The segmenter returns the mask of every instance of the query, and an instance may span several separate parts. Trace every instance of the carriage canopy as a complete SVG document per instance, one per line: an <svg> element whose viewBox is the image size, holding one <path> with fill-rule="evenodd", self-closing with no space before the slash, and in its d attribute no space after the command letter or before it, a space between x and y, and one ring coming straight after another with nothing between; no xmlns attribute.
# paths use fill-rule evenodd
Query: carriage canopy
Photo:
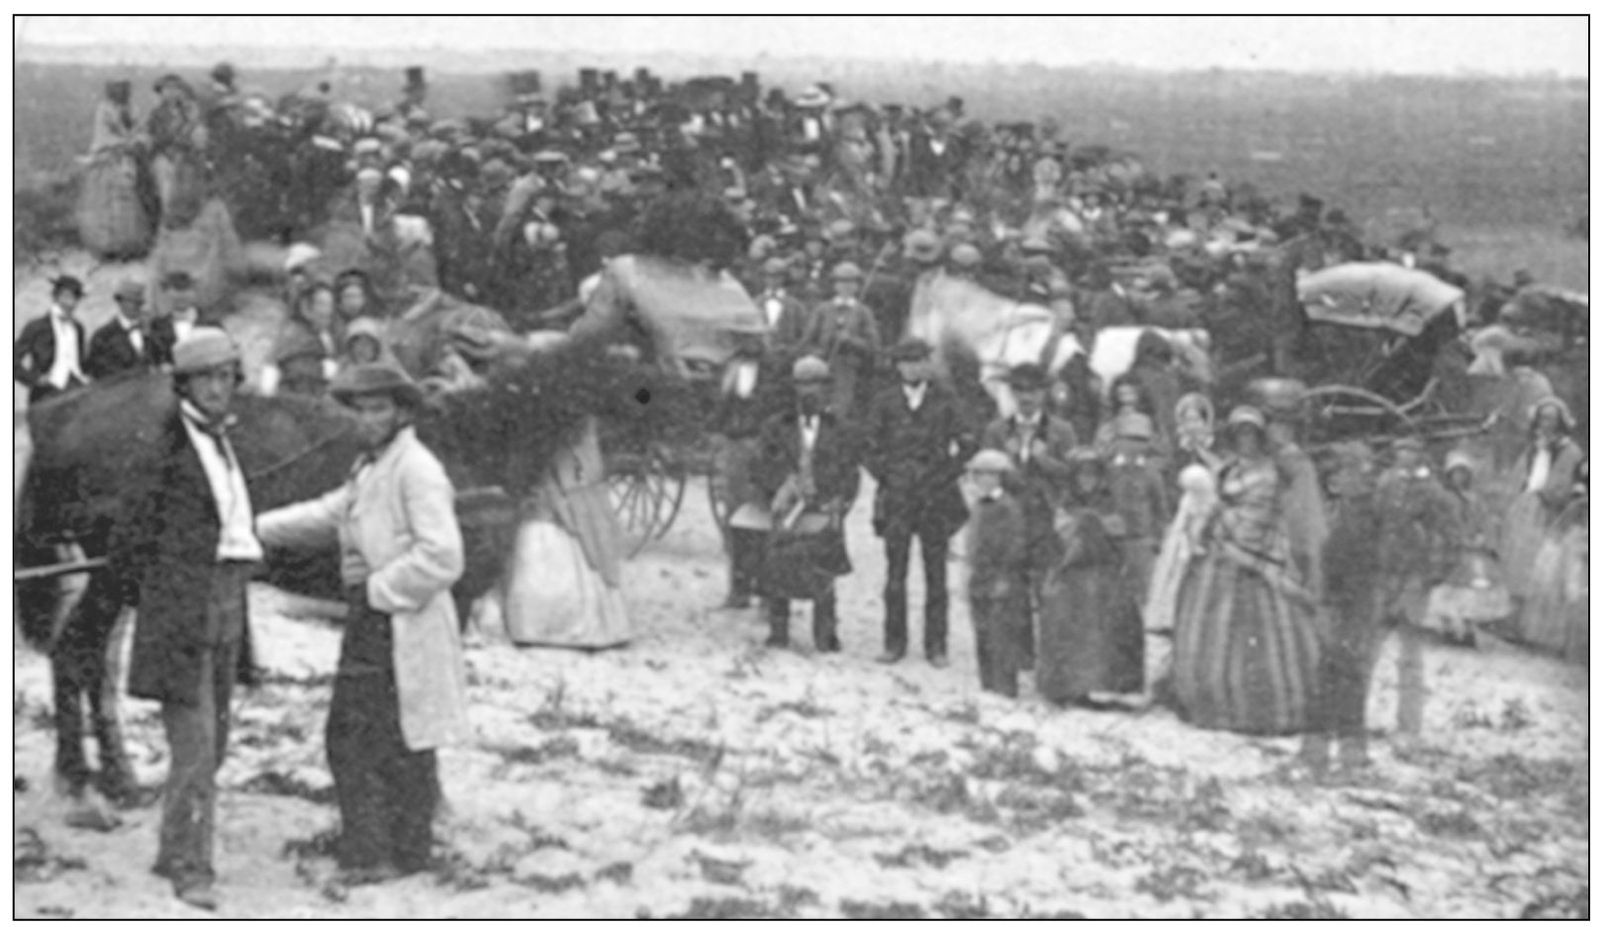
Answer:
<svg viewBox="0 0 1608 927"><path fill-rule="evenodd" d="M1464 291L1428 273L1385 262L1341 264L1311 273L1297 282L1299 298L1310 320L1355 328L1381 329L1412 337L1421 334L1428 323L1448 310L1457 311L1459 327L1463 321Z"/></svg>

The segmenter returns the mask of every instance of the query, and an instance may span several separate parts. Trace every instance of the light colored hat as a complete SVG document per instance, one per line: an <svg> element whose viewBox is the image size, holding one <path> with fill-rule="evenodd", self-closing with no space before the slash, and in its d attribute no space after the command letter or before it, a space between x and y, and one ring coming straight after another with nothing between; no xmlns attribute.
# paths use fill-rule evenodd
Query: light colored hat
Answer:
<svg viewBox="0 0 1608 927"><path fill-rule="evenodd" d="M323 253L305 241L298 241L285 250L285 270L286 274L300 267L305 267L318 259Z"/></svg>
<svg viewBox="0 0 1608 927"><path fill-rule="evenodd" d="M119 301L130 300L136 300L143 301L145 296L145 286L143 282L133 276L121 279L114 290L114 299Z"/></svg>
<svg viewBox="0 0 1608 927"><path fill-rule="evenodd" d="M789 266L788 260L782 257L770 257L764 262L763 269L763 273L768 276L777 276L784 275L788 272Z"/></svg>
<svg viewBox="0 0 1608 927"><path fill-rule="evenodd" d="M807 355L795 361L792 368L792 379L796 382L818 382L830 380L831 376L830 368L826 361L814 355Z"/></svg>
<svg viewBox="0 0 1608 927"><path fill-rule="evenodd" d="M1457 469L1463 469L1473 474L1475 467L1472 456L1461 449L1450 451L1445 458L1444 469L1448 474Z"/></svg>
<svg viewBox="0 0 1608 927"><path fill-rule="evenodd" d="M1005 473L1011 472L1015 469L1010 458L1005 452L995 449L984 449L977 452L967 464L967 470L974 472Z"/></svg>
<svg viewBox="0 0 1608 927"><path fill-rule="evenodd" d="M237 364L240 360L240 352L232 338L221 328L203 326L194 328L186 337L179 340L173 347L173 371L177 374L198 373L229 364Z"/></svg>
<svg viewBox="0 0 1608 927"><path fill-rule="evenodd" d="M1265 415L1258 409L1252 406L1242 405L1233 409L1227 419L1227 426L1231 429L1241 425L1251 425L1264 433L1267 427L1267 420Z"/></svg>
<svg viewBox="0 0 1608 927"><path fill-rule="evenodd" d="M963 243L955 246L950 253L950 261L958 267L971 268L979 266L982 260L982 254L974 245Z"/></svg>
<svg viewBox="0 0 1608 927"><path fill-rule="evenodd" d="M857 281L863 279L863 273L855 263L848 261L844 261L836 266L832 272L832 279L836 281Z"/></svg>
<svg viewBox="0 0 1608 927"><path fill-rule="evenodd" d="M364 154L379 154L383 149L383 145L380 139L373 137L367 137L357 141L353 148L354 153L361 155Z"/></svg>

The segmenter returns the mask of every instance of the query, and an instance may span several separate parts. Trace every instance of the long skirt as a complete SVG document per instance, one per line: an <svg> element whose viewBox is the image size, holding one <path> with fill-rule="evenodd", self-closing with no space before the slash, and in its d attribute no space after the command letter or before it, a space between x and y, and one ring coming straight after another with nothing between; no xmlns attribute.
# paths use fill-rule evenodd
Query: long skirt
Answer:
<svg viewBox="0 0 1608 927"><path fill-rule="evenodd" d="M1580 564L1584 557L1584 529L1572 528L1561 533L1547 532L1534 557L1531 590L1519 615L1520 640L1561 656L1572 647L1578 652L1585 633L1583 617L1585 610L1584 571Z"/></svg>
<svg viewBox="0 0 1608 927"><path fill-rule="evenodd" d="M1535 562L1546 532L1547 514L1539 495L1533 492L1525 492L1517 496L1507 508L1504 520L1499 555L1506 585L1511 594L1522 599L1530 595L1534 587Z"/></svg>
<svg viewBox="0 0 1608 927"><path fill-rule="evenodd" d="M1181 513L1169 527L1152 568L1143 611L1145 629L1151 632L1171 631L1174 626L1179 592L1184 576L1193 554L1185 520Z"/></svg>
<svg viewBox="0 0 1608 927"><path fill-rule="evenodd" d="M1144 633L1142 618L1118 563L1083 566L1071 566L1052 571L1045 581L1038 628L1036 685L1041 696L1052 702L1074 700L1095 693L1134 693L1144 690Z"/></svg>
<svg viewBox="0 0 1608 927"><path fill-rule="evenodd" d="M1320 658L1321 636L1316 610L1296 592L1285 588L1275 575L1243 563L1221 548L1216 546L1192 562L1181 586L1174 639L1173 691L1185 720L1199 727L1268 735L1295 733L1303 729L1307 698Z"/></svg>
<svg viewBox="0 0 1608 927"><path fill-rule="evenodd" d="M593 530L599 522L595 516L564 522L549 514L526 520L519 528L508 564L503 597L503 617L510 640L517 644L599 649L627 644L636 633L621 584L609 582L605 570L588 558L587 548L608 545L608 539L582 538L580 532ZM570 512L581 511L612 520L606 486L570 490L563 495Z"/></svg>
<svg viewBox="0 0 1608 927"><path fill-rule="evenodd" d="M87 167L83 176L76 218L80 242L99 259L131 258L144 254L150 244L151 223L138 194L138 167L132 157L119 155L99 158Z"/></svg>

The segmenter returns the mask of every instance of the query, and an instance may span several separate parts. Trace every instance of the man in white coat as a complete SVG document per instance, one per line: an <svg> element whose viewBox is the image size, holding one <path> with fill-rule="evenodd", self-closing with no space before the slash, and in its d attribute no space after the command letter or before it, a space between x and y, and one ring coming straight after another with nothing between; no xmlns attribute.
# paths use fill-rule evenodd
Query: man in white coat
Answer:
<svg viewBox="0 0 1608 927"><path fill-rule="evenodd" d="M458 623L450 590L463 571L463 544L454 511L454 490L440 462L418 439L411 424L423 397L419 389L400 369L384 363L355 365L338 374L330 393L354 411L366 451L343 486L319 498L266 513L258 519L258 533L265 545L304 546L338 538L349 607L326 731L326 745L342 821L338 860L347 883L382 881L425 868L429 860L432 818L439 795L435 750L467 729L465 672Z"/></svg>

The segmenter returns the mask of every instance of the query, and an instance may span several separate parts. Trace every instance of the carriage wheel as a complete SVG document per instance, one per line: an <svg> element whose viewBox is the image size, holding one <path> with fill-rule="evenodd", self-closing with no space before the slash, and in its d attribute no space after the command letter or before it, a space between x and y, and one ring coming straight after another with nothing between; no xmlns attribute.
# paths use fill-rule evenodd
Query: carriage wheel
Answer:
<svg viewBox="0 0 1608 927"><path fill-rule="evenodd" d="M1347 440L1364 440L1418 431L1418 426L1398 405L1375 393L1363 389L1341 385L1324 385L1307 390L1302 397L1302 419L1306 427L1306 442L1312 445L1322 445Z"/></svg>
<svg viewBox="0 0 1608 927"><path fill-rule="evenodd" d="M646 451L618 452L610 455L608 480L612 505L624 536L627 557L634 557L652 540L664 536L677 516L685 491L685 472L672 452L656 445Z"/></svg>

